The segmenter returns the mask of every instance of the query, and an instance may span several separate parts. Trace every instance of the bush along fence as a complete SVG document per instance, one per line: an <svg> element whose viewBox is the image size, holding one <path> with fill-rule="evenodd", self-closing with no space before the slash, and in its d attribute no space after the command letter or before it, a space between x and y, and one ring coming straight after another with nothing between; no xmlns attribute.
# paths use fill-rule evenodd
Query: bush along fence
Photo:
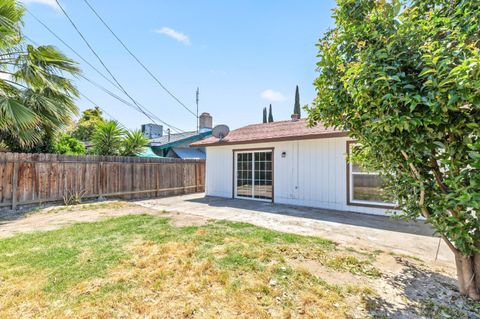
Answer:
<svg viewBox="0 0 480 319"><path fill-rule="evenodd" d="M204 160L185 160L165 158L148 158L105 156L73 156L50 154L39 154L5 153L0 152L0 208L10 207L15 210L16 206L38 204L55 201L64 201L72 199L103 197L111 196L127 199L177 195L204 191L205 165Z"/></svg>

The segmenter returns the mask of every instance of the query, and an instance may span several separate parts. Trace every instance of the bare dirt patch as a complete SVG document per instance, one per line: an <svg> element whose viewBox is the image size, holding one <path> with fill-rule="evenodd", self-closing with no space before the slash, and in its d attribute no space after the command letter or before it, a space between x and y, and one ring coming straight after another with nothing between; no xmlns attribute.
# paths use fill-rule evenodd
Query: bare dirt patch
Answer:
<svg viewBox="0 0 480 319"><path fill-rule="evenodd" d="M329 284L340 286L349 286L351 290L366 291L362 298L366 308L359 307L351 314L353 318L400 318L404 319L429 318L480 318L480 305L476 305L461 297L456 286L455 274L450 269L446 270L430 265L416 258L380 252L368 255L363 252L357 252L356 256L367 258L372 261L372 266L381 271L381 276L375 277L356 274L340 269L336 269L325 265L318 261L306 258L294 259L289 259L288 264L297 269L308 272L320 278ZM354 299L351 304L359 303L358 299ZM353 249L346 249L352 254Z"/></svg>
<svg viewBox="0 0 480 319"><path fill-rule="evenodd" d="M323 265L319 262L314 260L290 260L289 263L291 266L310 273L315 275L324 280L328 283L334 285L359 285L366 284L367 282L365 277L352 274L348 272L341 272L333 269L329 267Z"/></svg>
<svg viewBox="0 0 480 319"><path fill-rule="evenodd" d="M195 226L199 226L206 225L209 221L209 219L203 216L193 215L184 214L178 213L169 213L165 212L162 216L172 218L172 225L178 227Z"/></svg>
<svg viewBox="0 0 480 319"><path fill-rule="evenodd" d="M24 212L22 216L17 216L12 219L8 219L5 215L0 221L0 238L10 237L16 234L58 229L67 225L80 222L93 222L107 218L129 215L134 215L147 214L172 218L173 225L178 227L191 226L199 226L208 223L208 218L202 216L174 213L169 213L137 205L133 203L122 201L108 201L70 206L56 206L40 209L35 209L29 212Z"/></svg>

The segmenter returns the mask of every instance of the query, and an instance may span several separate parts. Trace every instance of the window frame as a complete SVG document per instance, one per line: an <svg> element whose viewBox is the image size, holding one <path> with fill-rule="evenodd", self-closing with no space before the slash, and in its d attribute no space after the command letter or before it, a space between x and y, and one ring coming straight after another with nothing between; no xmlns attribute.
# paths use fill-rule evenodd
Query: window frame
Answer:
<svg viewBox="0 0 480 319"><path fill-rule="evenodd" d="M232 198L237 199L259 201L273 203L275 202L274 197L275 197L274 182L274 169L275 147L266 147L264 148L256 148L234 149L232 150L233 156L232 155L233 160L232 162L233 166L232 173ZM237 191L236 187L237 183L237 153L252 153L253 162L251 163L255 163L254 158L255 153L259 153L260 152L271 152L271 177L272 195L271 199L266 199L251 197L247 197L237 196ZM253 164L252 167L252 174L255 174L255 165ZM253 193L254 189L254 184L251 192Z"/></svg>
<svg viewBox="0 0 480 319"><path fill-rule="evenodd" d="M353 175L354 173L352 168L353 164L349 160L351 152L351 149L354 144L358 144L357 141L346 141L346 152L347 156L346 159L346 163L347 197L347 205L351 206L368 207L374 208L393 209L397 207L396 203L381 202L367 201L357 200L353 199ZM373 172L360 172L360 174L367 175L372 175L377 176L380 174Z"/></svg>

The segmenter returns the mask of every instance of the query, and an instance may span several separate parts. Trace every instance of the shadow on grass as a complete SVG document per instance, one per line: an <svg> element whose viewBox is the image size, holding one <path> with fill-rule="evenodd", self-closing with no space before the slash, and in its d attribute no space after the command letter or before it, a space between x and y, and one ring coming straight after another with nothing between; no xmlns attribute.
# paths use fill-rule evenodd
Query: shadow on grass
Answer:
<svg viewBox="0 0 480 319"><path fill-rule="evenodd" d="M415 265L400 257L396 257L397 262L404 266L402 272L390 277L387 274L387 282L403 295L403 305L396 304L392 299L388 300L379 296L372 296L366 297L367 310L373 318L403 318L407 319L426 318L452 318L461 319L480 318L480 304L468 300L460 295L455 280L440 273L428 270Z"/></svg>

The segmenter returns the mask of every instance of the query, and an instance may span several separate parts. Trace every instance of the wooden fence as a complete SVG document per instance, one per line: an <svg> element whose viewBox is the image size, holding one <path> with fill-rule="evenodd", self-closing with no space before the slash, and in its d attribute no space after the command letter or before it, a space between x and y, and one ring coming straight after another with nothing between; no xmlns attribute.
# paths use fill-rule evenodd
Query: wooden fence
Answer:
<svg viewBox="0 0 480 319"><path fill-rule="evenodd" d="M50 154L0 153L0 208L10 206L13 210L19 205L35 204L62 200L65 194L74 192L81 193L84 198L88 198L113 196L123 198L143 198L184 194L204 191L205 164L204 160L185 160L165 158L147 158L104 156L73 156Z"/></svg>

